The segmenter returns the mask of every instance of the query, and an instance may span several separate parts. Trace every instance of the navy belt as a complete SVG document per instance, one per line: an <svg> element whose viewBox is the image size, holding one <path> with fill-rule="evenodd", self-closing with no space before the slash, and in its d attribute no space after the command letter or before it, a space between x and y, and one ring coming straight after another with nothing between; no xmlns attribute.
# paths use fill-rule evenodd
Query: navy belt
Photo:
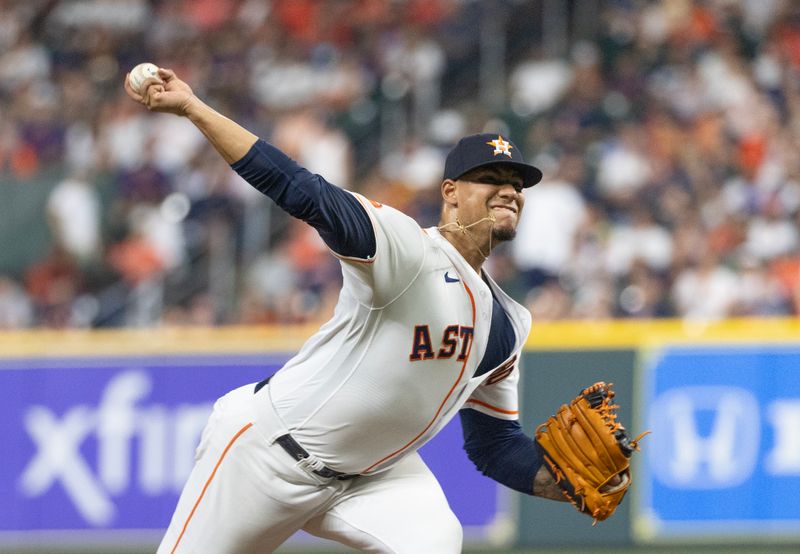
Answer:
<svg viewBox="0 0 800 554"><path fill-rule="evenodd" d="M308 458L309 454L289 433L275 438L275 442L281 446L292 458L298 461ZM324 478L335 478L339 480L347 480L358 476L358 474L348 474L331 469L324 466L319 469L311 469L313 473ZM271 378L271 376L256 384L254 392L255 393L268 384Z"/></svg>

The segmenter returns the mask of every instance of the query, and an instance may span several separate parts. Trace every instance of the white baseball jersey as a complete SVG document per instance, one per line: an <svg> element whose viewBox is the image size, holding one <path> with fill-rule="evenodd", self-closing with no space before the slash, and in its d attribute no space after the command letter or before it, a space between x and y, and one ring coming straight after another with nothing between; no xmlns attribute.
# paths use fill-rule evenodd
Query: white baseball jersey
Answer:
<svg viewBox="0 0 800 554"><path fill-rule="evenodd" d="M474 409L463 412L466 452L483 473L517 490L528 492L541 463L534 442L522 433L516 420L519 353L530 330L530 313L503 293L485 274L478 274L436 228L423 229L405 214L336 188L298 165L261 139L231 167L290 214L314 226L331 249L361 258L342 257L343 285L334 315L270 381L242 386L218 400L203 432L194 465L158 552L272 552L298 529L368 552L458 554L462 545L462 528L434 476L416 451L466 405ZM460 173L478 163L494 163L497 154L515 160L511 143L478 134L461 140L446 161L445 174ZM518 153L515 165L530 185L542 177L540 171L521 163ZM500 452L499 461L487 459Z"/></svg>
<svg viewBox="0 0 800 554"><path fill-rule="evenodd" d="M376 255L367 261L342 257L343 287L333 316L271 380L268 390L272 406L264 405L263 410L274 409L297 442L329 467L340 472L369 474L385 470L426 443L465 405L500 419L517 420L518 412L519 353L530 330L531 319L528 310L511 299L487 276L485 281L435 228L422 229L413 219L396 210L357 196L370 216L376 239ZM496 368L479 376L473 376L486 350L492 316L493 294L507 313L516 337L512 355Z"/></svg>

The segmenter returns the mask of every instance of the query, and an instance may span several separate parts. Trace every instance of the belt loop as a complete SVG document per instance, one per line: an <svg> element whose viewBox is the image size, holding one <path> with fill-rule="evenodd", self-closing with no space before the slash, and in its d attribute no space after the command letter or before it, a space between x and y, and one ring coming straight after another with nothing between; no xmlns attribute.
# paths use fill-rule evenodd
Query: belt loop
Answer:
<svg viewBox="0 0 800 554"><path fill-rule="evenodd" d="M289 433L277 437L272 441L279 445L293 458L297 461L299 467L308 472L313 473L324 478L335 478L339 480L347 480L358 476L358 474L346 474L327 467L322 460L308 453Z"/></svg>
<svg viewBox="0 0 800 554"><path fill-rule="evenodd" d="M314 473L319 474L325 470L328 469L321 460L311 456L307 456L298 460L298 465L303 468Z"/></svg>

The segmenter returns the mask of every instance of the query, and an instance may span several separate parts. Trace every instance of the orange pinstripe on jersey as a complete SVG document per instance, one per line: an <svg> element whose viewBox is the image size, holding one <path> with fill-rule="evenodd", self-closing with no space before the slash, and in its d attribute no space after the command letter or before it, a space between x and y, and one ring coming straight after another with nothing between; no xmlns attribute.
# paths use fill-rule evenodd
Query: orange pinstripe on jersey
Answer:
<svg viewBox="0 0 800 554"><path fill-rule="evenodd" d="M470 341L469 350L466 355L459 374L457 378L440 404L434 416L424 429L417 434L414 438L402 447L374 463L370 466L359 473L367 473L380 464L401 453L416 442L423 434L427 432L436 421L439 415L459 383L463 377L469 358L474 341ZM462 283L470 299L472 311L472 325L475 326L475 321L476 307L474 297L471 291L462 279Z"/></svg>
<svg viewBox="0 0 800 554"><path fill-rule="evenodd" d="M477 400L473 399L469 399L466 403L468 404L472 403L477 404L484 407L502 414L515 415L519 413L517 410L508 410L496 407L487 403Z"/></svg>
<svg viewBox="0 0 800 554"><path fill-rule="evenodd" d="M238 438L253 425L253 422L248 423L234 435L221 454L211 474L205 484L187 519L175 544L170 553L174 554L177 549L182 538L192 518L206 491L214 477L222 461L231 447Z"/></svg>

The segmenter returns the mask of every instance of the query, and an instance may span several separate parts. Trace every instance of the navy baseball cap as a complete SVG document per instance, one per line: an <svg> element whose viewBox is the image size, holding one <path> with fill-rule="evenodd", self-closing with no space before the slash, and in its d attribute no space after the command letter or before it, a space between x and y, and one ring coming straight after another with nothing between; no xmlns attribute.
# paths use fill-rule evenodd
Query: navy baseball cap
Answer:
<svg viewBox="0 0 800 554"><path fill-rule="evenodd" d="M444 172L444 179L456 180L473 169L487 165L500 164L511 166L520 172L523 178L523 187L530 187L542 180L542 172L537 168L524 162L520 150L510 141L505 139L502 135L486 133L466 136L459 141L446 157Z"/></svg>

